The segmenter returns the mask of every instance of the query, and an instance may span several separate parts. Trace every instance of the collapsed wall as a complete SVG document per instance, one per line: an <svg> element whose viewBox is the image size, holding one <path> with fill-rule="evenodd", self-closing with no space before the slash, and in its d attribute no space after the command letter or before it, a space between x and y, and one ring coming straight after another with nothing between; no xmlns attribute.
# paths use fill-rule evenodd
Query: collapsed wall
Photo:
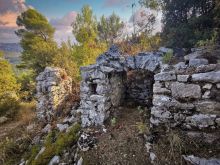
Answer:
<svg viewBox="0 0 220 165"><path fill-rule="evenodd" d="M46 123L50 122L54 118L57 113L60 106L65 103L65 100L71 95L72 91L72 80L71 78L67 76L66 72L62 69L58 68L46 67L44 71L41 73L39 75L36 79L37 83L37 89L36 87L37 95L36 93L37 103L37 116L39 120Z"/></svg>

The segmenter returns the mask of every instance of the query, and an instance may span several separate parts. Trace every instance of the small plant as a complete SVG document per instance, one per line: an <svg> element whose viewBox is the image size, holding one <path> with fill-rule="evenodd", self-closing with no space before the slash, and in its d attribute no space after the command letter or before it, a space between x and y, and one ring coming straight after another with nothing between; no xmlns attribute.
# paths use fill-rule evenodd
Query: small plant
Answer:
<svg viewBox="0 0 220 165"><path fill-rule="evenodd" d="M149 130L146 124L142 122L137 122L136 125L138 129L140 135L141 134L146 134L144 133L148 134L149 132Z"/></svg>
<svg viewBox="0 0 220 165"><path fill-rule="evenodd" d="M163 59L163 63L167 64L170 63L173 57L173 50L168 51L165 55L164 54L162 61Z"/></svg>
<svg viewBox="0 0 220 165"><path fill-rule="evenodd" d="M116 125L117 121L115 117L114 116L111 120L111 126L115 127L114 126Z"/></svg>

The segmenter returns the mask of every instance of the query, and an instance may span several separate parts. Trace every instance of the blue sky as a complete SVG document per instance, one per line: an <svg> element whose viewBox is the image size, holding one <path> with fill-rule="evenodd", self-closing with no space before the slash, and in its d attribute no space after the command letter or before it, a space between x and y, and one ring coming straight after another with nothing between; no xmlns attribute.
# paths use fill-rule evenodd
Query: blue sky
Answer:
<svg viewBox="0 0 220 165"><path fill-rule="evenodd" d="M39 11L49 18L54 18L61 17L68 13L68 12L73 11L79 12L83 6L83 5L87 4L91 6L93 10L95 15L97 15L97 17L99 17L103 14L107 16L111 14L113 11L125 20L129 19L132 13L131 7L130 7L134 0L27 0L26 2L27 4L32 6Z"/></svg>
<svg viewBox="0 0 220 165"><path fill-rule="evenodd" d="M0 0L0 42L9 43L19 42L19 38L14 33L18 28L16 24L16 20L18 15L19 15L30 7L35 9L42 13L42 14L48 18L48 20L52 25L56 29L55 38L58 42L64 41L70 37L74 42L74 37L72 34L71 24L74 20L76 16L80 11L83 5L87 4L91 6L95 15L99 18L103 15L108 16L114 12L121 17L124 22L129 21L132 14L132 10L131 7L132 3L139 0Z"/></svg>

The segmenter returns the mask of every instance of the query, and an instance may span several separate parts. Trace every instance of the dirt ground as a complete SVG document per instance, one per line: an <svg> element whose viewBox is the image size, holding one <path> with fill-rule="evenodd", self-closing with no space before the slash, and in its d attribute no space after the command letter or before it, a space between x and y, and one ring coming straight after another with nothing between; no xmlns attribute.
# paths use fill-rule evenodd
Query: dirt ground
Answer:
<svg viewBox="0 0 220 165"><path fill-rule="evenodd" d="M83 165L145 165L150 164L145 146L145 141L142 135L139 134L140 128L140 124L137 123L143 123L143 118L139 117L144 115L136 108L119 108L117 116L116 121L114 125L110 121L107 127L107 132L96 136L97 140L98 140L97 147L92 149L89 151L81 153L84 161Z"/></svg>

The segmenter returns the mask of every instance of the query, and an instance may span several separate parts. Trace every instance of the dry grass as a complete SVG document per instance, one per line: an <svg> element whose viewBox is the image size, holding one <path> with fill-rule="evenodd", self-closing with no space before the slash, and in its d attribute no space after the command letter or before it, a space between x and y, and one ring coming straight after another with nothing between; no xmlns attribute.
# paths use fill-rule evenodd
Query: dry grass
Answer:
<svg viewBox="0 0 220 165"><path fill-rule="evenodd" d="M36 102L32 101L34 102L25 103L21 103L20 106L18 117L18 121L20 121L22 125L25 124L25 125L28 124L32 123L36 116L35 110L36 108Z"/></svg>

